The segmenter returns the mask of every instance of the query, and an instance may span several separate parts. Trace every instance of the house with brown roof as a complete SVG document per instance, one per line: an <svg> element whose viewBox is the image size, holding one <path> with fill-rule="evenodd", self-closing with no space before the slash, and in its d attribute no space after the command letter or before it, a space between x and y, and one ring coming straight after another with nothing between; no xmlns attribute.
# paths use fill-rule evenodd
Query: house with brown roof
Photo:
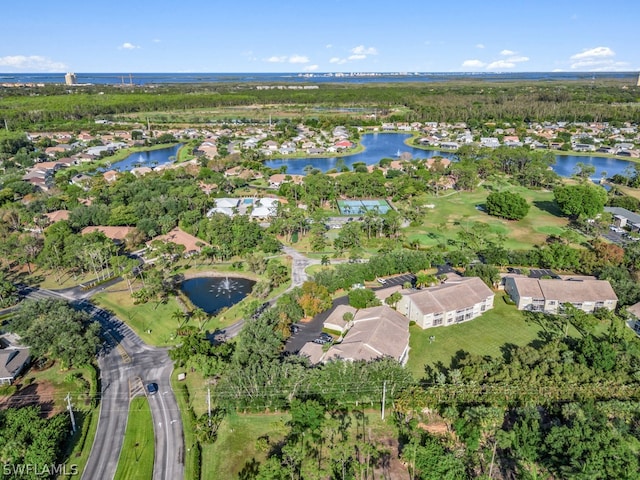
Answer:
<svg viewBox="0 0 640 480"><path fill-rule="evenodd" d="M322 363L334 360L369 361L385 357L391 357L404 365L408 359L409 345L409 320L388 306L379 306L359 310L354 316L353 325L343 338L342 342L332 345L322 358Z"/></svg>
<svg viewBox="0 0 640 480"><path fill-rule="evenodd" d="M545 279L514 277L508 277L504 278L505 290L516 304L519 310L535 311L556 314L562 311L562 305L569 304L585 312L590 313L599 308L605 308L611 311L615 309L618 299L609 282L605 280L575 279L562 280L558 279Z"/></svg>
<svg viewBox="0 0 640 480"><path fill-rule="evenodd" d="M111 183L117 180L117 179L119 172L115 170L110 170L103 173L103 177L106 182Z"/></svg>
<svg viewBox="0 0 640 480"><path fill-rule="evenodd" d="M51 223L55 223L64 220L68 220L69 218L70 211L68 210L56 210L56 211L45 213L44 216L47 217L49 222Z"/></svg>
<svg viewBox="0 0 640 480"><path fill-rule="evenodd" d="M149 242L146 244L148 245L157 240L164 242L171 242L185 247L184 255L186 256L192 254L199 253L203 247L209 244L200 239L183 231L178 227L176 227L166 234L155 237Z"/></svg>
<svg viewBox="0 0 640 480"><path fill-rule="evenodd" d="M398 302L397 310L423 329L432 327L445 326L474 319L493 307L494 293L479 277L462 277L458 279L453 279L440 285L419 290L405 290L401 292L403 298Z"/></svg>
<svg viewBox="0 0 640 480"><path fill-rule="evenodd" d="M92 233L97 231L102 233L108 238L119 244L123 243L128 235L135 229L135 227L119 226L88 226L83 228L81 232L82 235Z"/></svg>

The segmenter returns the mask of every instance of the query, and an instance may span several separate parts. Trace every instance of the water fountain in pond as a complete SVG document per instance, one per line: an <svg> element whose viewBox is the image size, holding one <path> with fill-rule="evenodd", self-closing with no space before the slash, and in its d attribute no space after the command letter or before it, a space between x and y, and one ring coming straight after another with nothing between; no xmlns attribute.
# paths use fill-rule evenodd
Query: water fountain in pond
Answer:
<svg viewBox="0 0 640 480"><path fill-rule="evenodd" d="M225 295L230 296L231 292L237 290L237 283L231 280L227 277L219 282L217 286L213 286L209 292L216 293L216 297L221 295Z"/></svg>

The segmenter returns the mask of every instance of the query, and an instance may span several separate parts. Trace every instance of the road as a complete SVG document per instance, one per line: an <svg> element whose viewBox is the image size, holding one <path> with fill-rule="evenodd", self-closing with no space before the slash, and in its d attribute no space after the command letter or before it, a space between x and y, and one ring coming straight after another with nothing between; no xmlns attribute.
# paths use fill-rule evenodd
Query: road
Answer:
<svg viewBox="0 0 640 480"><path fill-rule="evenodd" d="M158 384L158 394L148 396L154 424L155 452L153 479L180 480L184 475L184 446L182 425L179 408L171 387L170 380L173 364L168 355L167 350L148 346L123 322L113 315L92 305L86 299L92 292L73 289L58 291L21 287L21 294L30 299L57 298L69 301L77 308L86 312L101 323L103 336L106 340L98 356L101 380L99 423L90 455L81 479L87 480L114 478L122 448L131 398L146 394L145 384L153 382Z"/></svg>
<svg viewBox="0 0 640 480"><path fill-rule="evenodd" d="M292 257L292 262L291 285L288 290L301 286L304 282L308 280L308 276L305 270L307 267L313 264L320 264L320 260L308 258L293 248L288 246L283 246L282 251L291 257Z"/></svg>

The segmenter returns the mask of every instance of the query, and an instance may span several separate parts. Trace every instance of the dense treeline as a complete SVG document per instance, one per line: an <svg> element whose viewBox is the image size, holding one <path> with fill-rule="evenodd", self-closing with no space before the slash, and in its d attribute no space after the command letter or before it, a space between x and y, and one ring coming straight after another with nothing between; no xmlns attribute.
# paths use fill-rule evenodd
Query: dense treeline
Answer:
<svg viewBox="0 0 640 480"><path fill-rule="evenodd" d="M25 301L11 318L9 328L20 336L23 342L30 347L32 357L43 360L58 360L64 368L89 364L93 361L101 342L98 334L100 327L98 323L93 321L84 313L76 311L64 300L44 299L37 301Z"/></svg>
<svg viewBox="0 0 640 480"><path fill-rule="evenodd" d="M402 113L394 113L391 118L398 121L461 121L478 124L488 121L526 122L548 120L634 122L640 121L640 112L633 106L637 101L637 90L621 82L612 81L600 83L573 82L543 84L536 82L527 83L525 88L520 84L503 83L457 82L439 84L347 85L324 84L316 90L258 90L250 85L189 86L182 90L176 86L144 91L96 87L77 90L73 93L56 93L51 89L49 95L25 96L13 94L11 90L4 91L0 117L5 118L13 129L35 129L50 128L56 124L76 122L90 126L96 116L114 117L137 112L185 112L192 109L218 108L264 104L323 106L329 107L349 105L385 111L401 105L407 110ZM206 114L197 114L206 122Z"/></svg>
<svg viewBox="0 0 640 480"><path fill-rule="evenodd" d="M11 408L0 411L0 430L2 434L0 438L0 456L3 466L3 478L57 478L59 474L69 475L78 473L76 467L67 466L66 472L61 472L63 450L70 428L69 416L65 413L60 413L50 418L42 418L42 413L39 407L33 406L27 406L20 408Z"/></svg>

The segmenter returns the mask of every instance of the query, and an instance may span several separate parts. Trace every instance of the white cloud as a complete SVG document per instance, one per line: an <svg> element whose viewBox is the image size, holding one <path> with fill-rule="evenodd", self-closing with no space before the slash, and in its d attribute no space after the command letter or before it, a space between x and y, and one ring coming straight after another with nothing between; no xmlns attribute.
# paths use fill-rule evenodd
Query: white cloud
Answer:
<svg viewBox="0 0 640 480"><path fill-rule="evenodd" d="M304 67L303 70L308 72L315 71L319 68L319 65L315 64L311 65L309 65Z"/></svg>
<svg viewBox="0 0 640 480"><path fill-rule="evenodd" d="M347 60L342 58L336 57L332 57L329 61L329 63L336 64L343 64L347 62Z"/></svg>
<svg viewBox="0 0 640 480"><path fill-rule="evenodd" d="M518 55L514 52L509 50L504 50L499 54L504 55L509 57L507 58L496 60L488 64L486 67L487 70L501 70L513 68L519 63L530 61L529 57Z"/></svg>
<svg viewBox="0 0 640 480"><path fill-rule="evenodd" d="M571 56L570 59L573 60L591 59L596 58L602 58L611 57L615 56L615 52L608 47L594 47L596 48L589 49L577 54Z"/></svg>
<svg viewBox="0 0 640 480"><path fill-rule="evenodd" d="M68 70L68 66L63 63L54 61L46 57L34 55L30 56L18 55L8 56L0 57L0 69L8 69L11 71L17 71L19 70L30 71L63 72Z"/></svg>
<svg viewBox="0 0 640 480"><path fill-rule="evenodd" d="M630 64L627 62L614 60L615 52L608 47L601 47L603 46L585 50L570 57L570 68L574 70L597 71L621 71L628 70Z"/></svg>
<svg viewBox="0 0 640 480"><path fill-rule="evenodd" d="M367 58L367 55L361 54L353 54L348 57L348 60L361 60Z"/></svg>
<svg viewBox="0 0 640 480"><path fill-rule="evenodd" d="M272 56L266 59L267 62L272 63L284 63L303 64L309 62L309 58L305 56L295 54L290 56L285 55L277 56Z"/></svg>
<svg viewBox="0 0 640 480"><path fill-rule="evenodd" d="M351 50L352 54L357 55L377 55L378 53L376 48L372 47L365 47L364 45L360 45L355 47Z"/></svg>
<svg viewBox="0 0 640 480"><path fill-rule="evenodd" d="M119 47L118 48L122 50L130 50L139 49L140 47L129 42L125 42Z"/></svg>
<svg viewBox="0 0 640 480"><path fill-rule="evenodd" d="M484 49L485 47L485 45L481 43L479 43L474 46L479 49Z"/></svg>
<svg viewBox="0 0 640 480"><path fill-rule="evenodd" d="M308 63L309 61L308 57L299 55L291 55L293 56L289 57L289 63Z"/></svg>
<svg viewBox="0 0 640 480"><path fill-rule="evenodd" d="M328 44L324 47L328 49L329 49L333 47L333 46L332 44Z"/></svg>
<svg viewBox="0 0 640 480"><path fill-rule="evenodd" d="M507 60L497 60L487 65L487 70L499 70L511 68L515 67L516 64Z"/></svg>
<svg viewBox="0 0 640 480"><path fill-rule="evenodd" d="M161 40L157 38L155 38L151 41L154 43L161 43Z"/></svg>
<svg viewBox="0 0 640 480"><path fill-rule="evenodd" d="M517 63L525 62L529 61L529 57L523 56L513 56L509 58L506 60L510 62Z"/></svg>
<svg viewBox="0 0 640 480"><path fill-rule="evenodd" d="M481 68L483 67L487 64L477 59L473 59L471 60L467 60L463 62L462 67L465 68Z"/></svg>

